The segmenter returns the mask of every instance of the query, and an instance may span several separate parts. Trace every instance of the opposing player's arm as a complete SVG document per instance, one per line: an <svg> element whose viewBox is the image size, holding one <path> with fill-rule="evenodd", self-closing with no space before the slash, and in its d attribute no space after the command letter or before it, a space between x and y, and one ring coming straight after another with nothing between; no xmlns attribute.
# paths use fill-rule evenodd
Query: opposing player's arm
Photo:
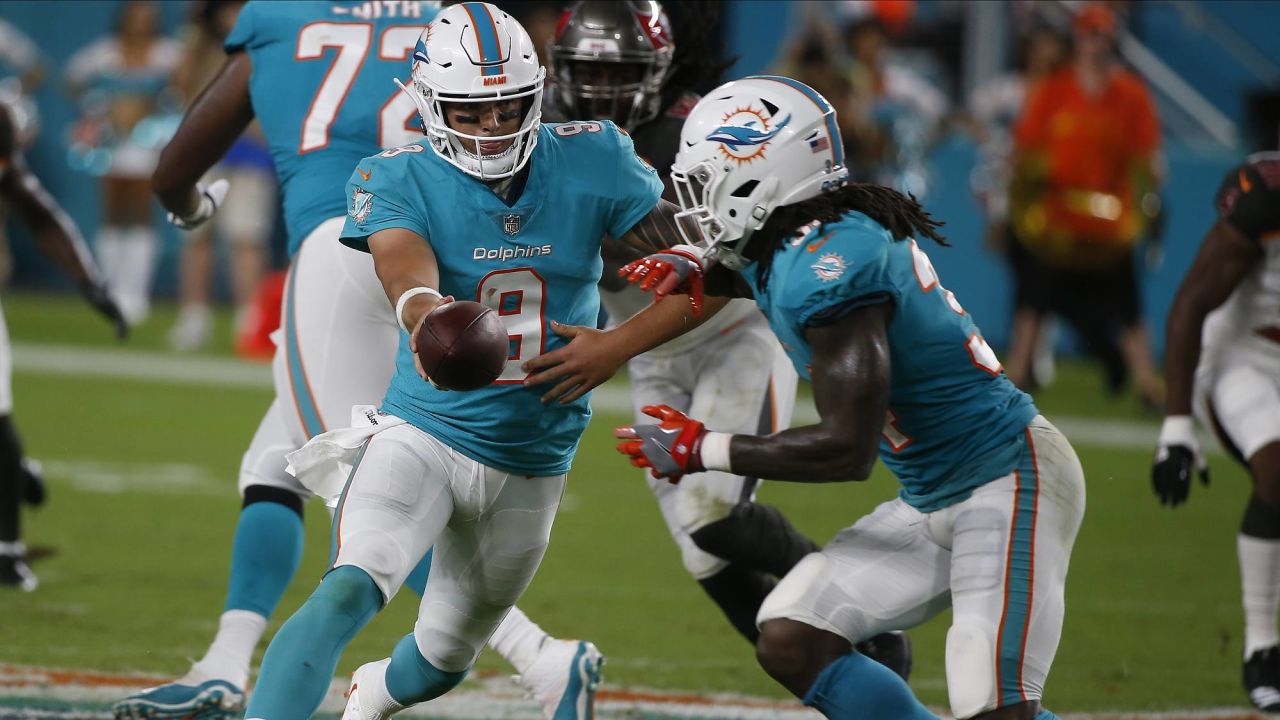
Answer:
<svg viewBox="0 0 1280 720"><path fill-rule="evenodd" d="M699 232L691 218L676 218L679 207L664 199L660 199L655 207L618 240L606 239L606 244L613 242L621 247L605 250L606 262L612 257L621 263L614 267L606 266L605 273L616 274L625 263L673 248L684 243L684 237L699 237ZM751 297L751 293L738 274L719 266L704 269L706 295L722 297ZM686 235L682 236L679 229L680 224L684 224Z"/></svg>
<svg viewBox="0 0 1280 720"><path fill-rule="evenodd" d="M31 229L41 251L75 282L90 304L113 323L118 337L123 338L128 334L128 327L119 309L109 295L95 263L77 226L26 165L23 155L8 143L0 143L7 151L0 153L0 194ZM12 135L7 113L0 107L0 135Z"/></svg>
<svg viewBox="0 0 1280 720"><path fill-rule="evenodd" d="M205 207L210 215L217 204L198 187L199 181L226 153L255 117L250 99L249 81L252 70L252 62L247 52L234 52L227 60L217 74L195 99L174 136L163 150L152 178L152 190L165 208L179 219L196 218L207 198L215 207Z"/></svg>
<svg viewBox="0 0 1280 720"><path fill-rule="evenodd" d="M1262 260L1263 254L1258 242L1249 238L1226 219L1218 219L1208 232L1192 265L1177 292L1168 317L1166 329L1166 347L1167 415L1191 415L1194 374L1201 352L1201 333L1206 316L1225 302L1246 275Z"/></svg>

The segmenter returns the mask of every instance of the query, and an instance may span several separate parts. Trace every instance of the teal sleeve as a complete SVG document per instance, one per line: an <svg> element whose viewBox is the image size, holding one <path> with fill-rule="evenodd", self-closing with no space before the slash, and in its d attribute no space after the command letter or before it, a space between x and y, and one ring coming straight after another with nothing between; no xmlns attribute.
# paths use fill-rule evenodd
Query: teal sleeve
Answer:
<svg viewBox="0 0 1280 720"><path fill-rule="evenodd" d="M254 38L255 19L257 14L258 2L249 2L242 7L237 17L236 23L224 42L224 49L227 54L246 50Z"/></svg>
<svg viewBox="0 0 1280 720"><path fill-rule="evenodd" d="M378 163L378 156L361 160L346 186L347 216L340 238L342 244L368 253L368 237L379 231L394 228L407 229L425 239L429 239L425 217L405 200L401 189L409 183L403 172L397 174L396 169L404 169L403 161Z"/></svg>
<svg viewBox="0 0 1280 720"><path fill-rule="evenodd" d="M656 207L663 191L663 184L655 169L639 156L630 137L621 131L611 122L605 122L606 130L616 137L618 159L614 189L606 225L611 237L620 238Z"/></svg>
<svg viewBox="0 0 1280 720"><path fill-rule="evenodd" d="M899 290L890 273L889 258L890 240L860 232L838 231L813 253L802 250L804 261L794 267L797 276L787 284L797 292L789 303L796 311L797 324L804 327L819 326L833 322L854 309L887 301L899 301Z"/></svg>

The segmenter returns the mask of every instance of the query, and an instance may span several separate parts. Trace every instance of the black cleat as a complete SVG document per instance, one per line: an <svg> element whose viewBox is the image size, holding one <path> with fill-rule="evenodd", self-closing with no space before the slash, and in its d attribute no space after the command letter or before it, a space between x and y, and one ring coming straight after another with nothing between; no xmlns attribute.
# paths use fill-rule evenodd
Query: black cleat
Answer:
<svg viewBox="0 0 1280 720"><path fill-rule="evenodd" d="M21 462L22 486L22 501L33 507L39 507L45 502L47 495L47 490L42 471L42 467L39 461L24 457Z"/></svg>
<svg viewBox="0 0 1280 720"><path fill-rule="evenodd" d="M909 679L912 666L912 653L910 640L904 631L892 631L877 635L865 641L855 644L855 649L859 652L894 671L905 681Z"/></svg>
<svg viewBox="0 0 1280 720"><path fill-rule="evenodd" d="M30 592L35 590L38 584L37 578L30 569L25 560L25 554L20 544L5 544L14 549L10 553L8 549L0 551L0 588L7 587L13 587L25 592Z"/></svg>
<svg viewBox="0 0 1280 720"><path fill-rule="evenodd" d="M1252 703L1257 709L1267 712L1280 712L1280 646L1274 646L1253 652L1243 664L1243 683Z"/></svg>

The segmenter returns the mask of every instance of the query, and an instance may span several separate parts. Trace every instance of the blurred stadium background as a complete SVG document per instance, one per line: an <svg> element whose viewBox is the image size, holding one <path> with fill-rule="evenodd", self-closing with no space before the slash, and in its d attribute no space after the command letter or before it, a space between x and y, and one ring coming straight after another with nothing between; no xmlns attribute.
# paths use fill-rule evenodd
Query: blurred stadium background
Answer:
<svg viewBox="0 0 1280 720"><path fill-rule="evenodd" d="M150 224L161 237L152 311L125 346L112 343L108 327L88 311L11 217L4 228L11 259L4 305L15 353L15 415L31 456L43 461L52 486L49 506L27 516L25 534L43 584L35 594L0 592L0 716L96 716L126 689L181 672L212 634L224 590L239 458L271 394L259 336L232 308L233 282L227 263L217 262L209 331L194 342L175 341L182 240L152 203ZM1027 36L1044 28L1070 40L1074 3L1056 1L755 2L668 2L677 44L694 32L734 63L723 78L784 69L814 84L848 88L847 104L882 142L856 172L916 193L944 221L953 248L932 254L939 272L999 350L1009 342L1013 279L1001 248L987 241L991 187L999 187L999 121L985 118L976 92L1018 68ZM1044 699L1060 714L1243 708L1238 675L1240 608L1233 535L1248 479L1220 453L1212 457L1217 482L1175 513L1159 508L1148 486L1157 419L1132 390L1109 394L1071 332L1057 333L1058 372L1035 393L1039 406L1069 433L1080 452L1092 496L1072 566L1065 637ZM748 649L686 577L644 483L614 455L608 431L630 414L623 378L601 390L549 555L522 606L555 634L593 638L610 657L606 714L621 717L779 717L783 692L759 671ZM1119 56L1150 89L1161 123L1160 217L1135 246L1145 318L1158 359L1170 299L1214 216L1211 198L1224 172L1249 152L1275 148L1280 137L1280 3L1152 0L1110 3L1119 18ZM30 165L94 245L104 218L99 174L110 143L102 139L103 98L68 93L68 71L77 52L113 31L125 2L0 2L0 20L30 40L32 52L0 35L3 86L35 107L39 130L25 152ZM894 491L882 468L868 485L812 489L768 484L762 492L816 538L825 538ZM908 103L878 92L850 37L872 17L885 29L884 63L918 82ZM917 631L915 688L928 703L945 708L942 618ZM342 671L385 653L415 612L403 599L382 615L347 651ZM308 556L281 609L293 609L309 593L327 548L327 518L315 502L308 509ZM211 12L204 2L154 3L159 34L183 43ZM158 84L142 141L161 145L183 105L183 90L168 81ZM547 38L560 7L554 3L499 3ZM272 204L260 225L268 268L282 268L284 239L277 209ZM768 700L738 702L731 711L706 698L722 693ZM227 243L218 242L214 257L232 260ZM480 668L496 674L501 665L485 657Z"/></svg>

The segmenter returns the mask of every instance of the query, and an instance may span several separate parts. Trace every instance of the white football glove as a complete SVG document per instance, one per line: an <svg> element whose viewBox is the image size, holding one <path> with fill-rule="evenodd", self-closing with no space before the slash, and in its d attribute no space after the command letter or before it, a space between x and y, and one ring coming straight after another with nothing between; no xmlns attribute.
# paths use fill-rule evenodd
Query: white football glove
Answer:
<svg viewBox="0 0 1280 720"><path fill-rule="evenodd" d="M196 189L201 195L200 201L195 211L190 216L180 217L171 211L167 216L168 222L177 227L184 230L192 230L209 220L216 212L224 200L229 190L229 182L225 179L218 179L206 187L202 184L197 184Z"/></svg>

